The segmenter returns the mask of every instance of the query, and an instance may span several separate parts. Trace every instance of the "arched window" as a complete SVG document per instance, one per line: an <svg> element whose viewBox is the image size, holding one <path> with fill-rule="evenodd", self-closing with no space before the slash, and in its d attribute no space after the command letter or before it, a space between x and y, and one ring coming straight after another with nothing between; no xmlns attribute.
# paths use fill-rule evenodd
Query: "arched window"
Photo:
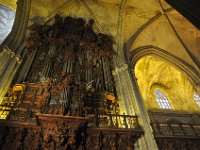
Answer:
<svg viewBox="0 0 200 150"><path fill-rule="evenodd" d="M160 108L165 109L171 109L171 106L166 96L163 92L160 91L162 90L157 89L155 92L155 96L157 101Z"/></svg>
<svg viewBox="0 0 200 150"><path fill-rule="evenodd" d="M194 93L193 96L193 98L196 102L199 107L200 107L200 96L196 93Z"/></svg>
<svg viewBox="0 0 200 150"><path fill-rule="evenodd" d="M2 43L8 35L10 32L12 28L15 16L15 11L14 11L9 8L2 5L0 5L0 46Z"/></svg>

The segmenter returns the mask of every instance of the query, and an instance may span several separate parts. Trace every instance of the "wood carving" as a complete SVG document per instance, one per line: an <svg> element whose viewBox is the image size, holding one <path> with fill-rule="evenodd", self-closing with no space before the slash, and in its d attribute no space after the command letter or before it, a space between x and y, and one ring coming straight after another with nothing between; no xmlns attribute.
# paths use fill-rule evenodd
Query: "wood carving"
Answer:
<svg viewBox="0 0 200 150"><path fill-rule="evenodd" d="M53 24L37 25L32 26L30 38L27 42L27 48L34 52L29 73L24 76L26 82L21 84L24 88L18 93L14 91L15 98L13 101L14 106L7 106L9 113L7 120L0 120L0 149L6 150L13 149L19 150L23 149L40 150L68 150L113 149L134 149L133 145L136 140L143 134L142 130L138 124L137 116L119 115L118 100L115 91L115 86L112 74L112 58L116 53L113 48L114 41L112 37L101 33L96 34L93 29L94 20L89 20L87 24L82 18L62 17L56 14ZM130 134L133 135L134 142L130 144Z"/></svg>

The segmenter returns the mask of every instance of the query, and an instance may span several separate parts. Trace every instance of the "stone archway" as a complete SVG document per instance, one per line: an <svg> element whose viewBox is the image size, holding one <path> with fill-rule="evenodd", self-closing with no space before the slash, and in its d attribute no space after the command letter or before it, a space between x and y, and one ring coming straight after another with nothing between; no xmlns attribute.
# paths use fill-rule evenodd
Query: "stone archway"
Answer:
<svg viewBox="0 0 200 150"><path fill-rule="evenodd" d="M195 93L195 87L189 79L188 81L188 77L180 71L167 62L154 55L145 55L139 59L134 67L134 72L139 88L139 90L142 96L142 100L144 101L145 106L148 111L155 110L165 110L164 105L167 102L160 103L156 97L156 91L159 90L165 95L166 99L172 107L171 109L176 112L177 110L177 112L196 113L200 112L199 108L196 104L193 98L193 93ZM162 104L163 106L159 106L158 104Z"/></svg>
<svg viewBox="0 0 200 150"><path fill-rule="evenodd" d="M134 68L135 65L139 59L147 55L151 55L156 56L168 63L170 64L187 76L189 80L190 80L193 85L196 85L200 80L200 75L199 73L194 67L187 63L183 60L164 50L158 47L151 45L146 45L148 46L143 46L136 49L130 52L130 61L131 68Z"/></svg>
<svg viewBox="0 0 200 150"><path fill-rule="evenodd" d="M150 120L147 109L145 106L142 96L140 92L139 87L137 83L137 79L134 72L135 72L134 68L137 61L146 56L149 55L158 57L165 62L175 67L176 69L181 71L189 80L193 86L197 84L198 83L200 78L198 75L199 74L197 70L187 63L181 59L162 49L155 46L150 45L144 46L143 46L136 49L131 52L129 56L129 60L126 61L129 63L129 69L131 70L130 75L132 83L132 85L135 95L136 99L135 97L136 102L135 103L136 113L138 113L141 118L141 122L145 131L146 135L144 141L148 139L151 139L152 141L150 142L149 140L148 142L153 144L153 145L149 146L150 147L154 145L154 143L151 134L153 133L152 129L150 125Z"/></svg>

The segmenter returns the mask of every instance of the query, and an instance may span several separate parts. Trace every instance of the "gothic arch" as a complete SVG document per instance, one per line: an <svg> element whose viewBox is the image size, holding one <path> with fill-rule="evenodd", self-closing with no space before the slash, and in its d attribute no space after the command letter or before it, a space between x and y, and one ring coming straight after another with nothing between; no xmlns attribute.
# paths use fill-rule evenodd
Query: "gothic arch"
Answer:
<svg viewBox="0 0 200 150"><path fill-rule="evenodd" d="M158 47L151 45L146 45L148 46L144 46L137 48L134 50L130 52L130 65L131 69L135 69L134 68L136 64L139 59L145 56L150 55L156 56L168 63L175 67L177 69L185 75L186 75L189 80L190 80L191 84L195 86L200 80L199 72L193 67L187 63L183 60L164 50Z"/></svg>

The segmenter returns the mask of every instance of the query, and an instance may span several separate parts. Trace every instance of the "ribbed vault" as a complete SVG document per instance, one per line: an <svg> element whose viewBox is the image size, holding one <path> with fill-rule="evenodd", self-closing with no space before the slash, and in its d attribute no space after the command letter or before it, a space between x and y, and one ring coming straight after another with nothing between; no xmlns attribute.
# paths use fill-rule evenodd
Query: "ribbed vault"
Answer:
<svg viewBox="0 0 200 150"><path fill-rule="evenodd" d="M135 67L135 74L145 105L146 106L148 110L159 110L159 108L155 95L155 91L158 89L164 92L168 99L171 105L174 112L185 112L193 114L194 113L199 113L200 111L199 107L198 106L193 98L193 94L195 93L195 88L184 74L179 71L173 67L156 56L145 56L140 59L137 63Z"/></svg>

